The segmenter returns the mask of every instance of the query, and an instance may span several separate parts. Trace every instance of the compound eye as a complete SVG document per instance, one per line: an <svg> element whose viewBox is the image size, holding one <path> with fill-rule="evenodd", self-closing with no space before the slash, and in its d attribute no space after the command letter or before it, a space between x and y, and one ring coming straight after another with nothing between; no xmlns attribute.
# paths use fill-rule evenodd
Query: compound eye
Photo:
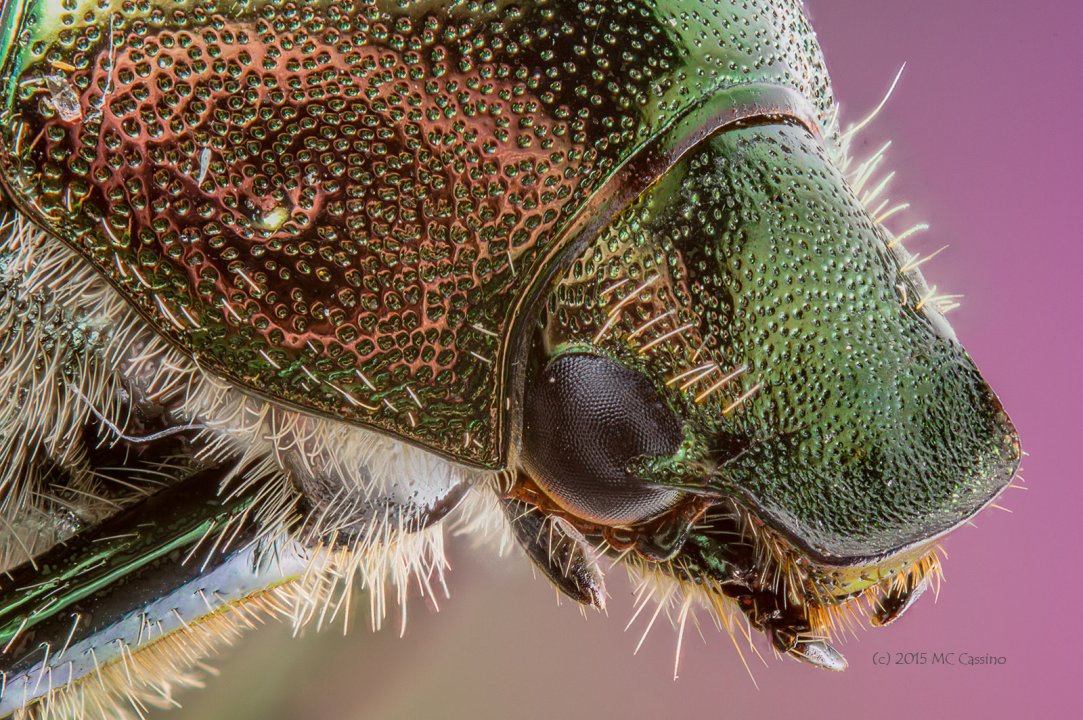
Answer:
<svg viewBox="0 0 1083 720"><path fill-rule="evenodd" d="M634 473L635 460L675 454L682 441L682 423L665 405L652 383L642 374L607 358L586 354L569 354L553 359L526 392L522 464L534 480L561 507L580 518L606 525L624 525L642 521L663 511L678 498L678 491L651 485Z"/></svg>

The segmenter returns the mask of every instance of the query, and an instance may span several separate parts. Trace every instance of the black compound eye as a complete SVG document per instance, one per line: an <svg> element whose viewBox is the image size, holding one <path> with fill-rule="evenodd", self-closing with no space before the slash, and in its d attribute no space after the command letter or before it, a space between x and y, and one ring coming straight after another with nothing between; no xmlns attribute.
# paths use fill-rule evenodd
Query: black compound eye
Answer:
<svg viewBox="0 0 1083 720"><path fill-rule="evenodd" d="M608 525L629 524L649 518L671 505L680 493L676 491L649 485L631 471L637 459L675 454L682 440L682 423L664 404L657 390L644 375L607 358L585 354L569 354L553 359L526 392L523 440L523 465L535 482L566 510L586 520Z"/></svg>

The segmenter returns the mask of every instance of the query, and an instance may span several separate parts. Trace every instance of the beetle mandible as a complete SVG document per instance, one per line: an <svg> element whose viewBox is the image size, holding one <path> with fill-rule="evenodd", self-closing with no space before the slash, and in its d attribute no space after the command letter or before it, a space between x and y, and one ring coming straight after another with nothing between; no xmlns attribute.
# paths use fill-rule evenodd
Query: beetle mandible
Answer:
<svg viewBox="0 0 1083 720"><path fill-rule="evenodd" d="M883 221L894 212L870 178L880 161L852 162L816 37L797 0L348 0L139 0L4 0L0 28L0 177L6 214L0 251L0 507L6 575L0 582L0 710L42 718L122 713L192 682L192 665L256 616L284 615L300 626L340 615L357 583L370 588L377 618L389 591L402 600L412 581L428 587L443 570L442 521L454 511L512 536L558 589L586 606L605 607L604 557L629 568L684 618L696 608L746 618L782 654L834 671L847 665L829 638L837 615L863 606L878 626L902 614L937 574L936 540L989 503L1013 478L1021 451L1010 420L949 327L913 258Z"/></svg>

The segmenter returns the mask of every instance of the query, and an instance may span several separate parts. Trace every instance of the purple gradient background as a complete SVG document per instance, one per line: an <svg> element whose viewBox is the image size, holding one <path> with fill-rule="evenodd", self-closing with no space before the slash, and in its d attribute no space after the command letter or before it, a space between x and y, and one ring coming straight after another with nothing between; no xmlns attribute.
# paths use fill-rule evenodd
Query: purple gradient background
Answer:
<svg viewBox="0 0 1083 720"><path fill-rule="evenodd" d="M930 595L891 628L861 632L840 646L852 665L845 674L830 674L776 659L766 650L767 668L752 659L756 689L726 636L707 627L703 644L692 630L686 638L679 681L671 680L675 635L660 622L637 656L632 655L642 624L623 632L632 604L626 583L612 579L609 617L583 617L569 602L558 607L545 580L532 578L522 557L497 559L491 548L460 543L452 549L451 597L437 614L415 600L405 641L391 628L374 635L359 626L345 639L336 631L292 642L280 628L259 633L219 664L225 673L204 692L183 695L186 710L163 717L242 720L450 718L639 718L698 717L907 718L927 710L951 719L1074 716L1082 703L1079 556L1083 506L1077 456L1081 413L1079 285L1083 261L1079 214L1083 154L1077 130L1083 108L1082 4L1072 0L1036 2L853 0L811 0L811 11L847 120L854 121L877 103L903 60L909 64L894 97L862 141L866 154L892 138L891 166L900 172L890 194L920 208L908 217L931 223L933 230L909 247L927 253L948 242L952 247L925 269L929 282L967 297L950 317L959 335L1003 401L1022 434L1029 491L1009 491L1002 501L1013 513L990 510L947 540L946 582L936 603ZM963 652L1006 656L1004 667L878 667L871 658L881 652Z"/></svg>

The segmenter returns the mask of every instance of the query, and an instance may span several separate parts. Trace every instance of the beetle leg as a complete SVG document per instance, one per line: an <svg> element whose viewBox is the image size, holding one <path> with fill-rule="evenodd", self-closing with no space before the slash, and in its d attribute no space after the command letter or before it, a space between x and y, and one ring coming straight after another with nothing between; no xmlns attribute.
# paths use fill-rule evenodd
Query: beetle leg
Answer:
<svg viewBox="0 0 1083 720"><path fill-rule="evenodd" d="M929 584L929 575L922 575L919 580L909 575L904 583L897 587L893 587L886 595L879 599L877 611L870 619L871 624L878 627L889 625L901 617L924 593L927 589Z"/></svg>
<svg viewBox="0 0 1083 720"><path fill-rule="evenodd" d="M258 488L223 496L221 486L230 469L219 467L204 470L79 533L0 577L0 678L0 716L51 694L51 689L91 677L116 676L121 667L127 682L118 679L119 687L135 693L141 685L169 680L158 675L172 648L178 656L193 657L233 637L241 625L270 612L279 612L280 600L260 598L303 574L310 560L303 548L286 539L261 542L258 525L249 512L256 500ZM140 652L153 647L161 651L144 661Z"/></svg>
<svg viewBox="0 0 1083 720"><path fill-rule="evenodd" d="M606 601L603 575L595 559L595 553L584 536L566 522L557 517L549 518L525 502L512 498L501 499L503 511L510 522L517 540L527 554L548 578L567 596L582 604L604 610Z"/></svg>
<svg viewBox="0 0 1083 720"><path fill-rule="evenodd" d="M466 496L470 485L456 478L444 483L413 481L406 481L387 492L377 492L340 479L331 474L315 477L306 473L297 473L297 483L303 495L301 507L305 518L301 536L307 543L351 547L389 528L408 533L418 532L444 519Z"/></svg>

